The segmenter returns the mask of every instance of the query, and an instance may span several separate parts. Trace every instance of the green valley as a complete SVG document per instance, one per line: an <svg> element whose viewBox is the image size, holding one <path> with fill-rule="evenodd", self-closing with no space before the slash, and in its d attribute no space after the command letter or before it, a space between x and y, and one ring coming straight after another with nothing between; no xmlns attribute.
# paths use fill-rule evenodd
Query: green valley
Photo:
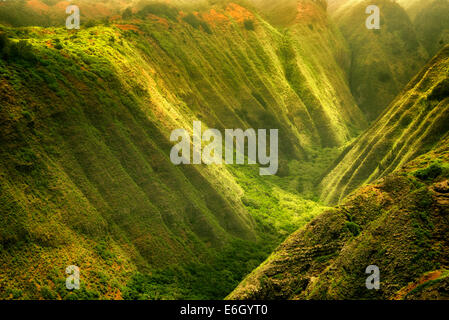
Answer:
<svg viewBox="0 0 449 320"><path fill-rule="evenodd" d="M449 165L447 160L449 48L444 15L448 0L409 2L384 0L374 1L381 11L381 29L371 31L365 27L367 1L283 0L193 0L149 1L119 0L76 1L81 13L80 29L66 29L66 0L20 0L0 3L0 265L0 299L96 300L239 299L412 299L441 297L449 268L446 239L447 184ZM201 123L203 133L208 129L253 129L257 132L279 130L278 171L273 175L260 175L259 164L224 164L175 164L171 159L172 133L179 128L195 140L195 124ZM373 261L384 270L385 287L378 291L363 290L364 268ZM67 266L79 266L81 287L76 291L66 288ZM198 145L192 144L192 150L204 148L208 141L200 134ZM393 264L403 269L398 276L389 268Z"/></svg>
<svg viewBox="0 0 449 320"><path fill-rule="evenodd" d="M449 96L446 85L440 84L447 81L449 74L449 46L446 46L423 70L421 75L415 78L401 96L396 99L397 103L405 102L409 107L403 109L394 104L385 112L385 116L396 114L386 120L381 117L369 130L374 130L379 126L388 125L390 129L384 129L382 138L369 131L345 154L348 159L357 147L371 149L373 155L383 156L382 149L369 148L369 142L363 140L369 137L381 145L388 142L388 137L408 137L412 145L406 146L407 142L397 138L398 143L415 156L401 155L399 150L391 153L405 162L396 165L396 170L386 168L382 173L369 166L371 154L363 156L363 152L352 158L361 166L353 172L372 172L373 176L383 177L358 189L334 208L325 212L288 238L269 258L248 276L228 298L233 299L411 299L447 299L447 248L449 189L449 145L447 128L447 111ZM426 148L419 148L422 140L409 134L397 133L407 129L403 122L407 113L424 111L430 104L433 109L425 113L427 117L409 116L417 121L414 133L428 143ZM382 270L382 284L379 290L368 290L365 286L365 268L373 264ZM396 150L391 145L384 150ZM383 163L379 158L374 163ZM396 162L392 158L391 165ZM423 125L426 129L420 130Z"/></svg>
<svg viewBox="0 0 449 320"><path fill-rule="evenodd" d="M195 15L161 5L144 7L127 21L100 22L75 32L56 27L2 28L1 137L1 191L2 225L0 229L2 270L0 295L4 298L222 298L284 238L320 211L322 206L299 196L297 176L289 173L293 159L307 160L314 148L338 148L365 126L363 117L345 84L343 71L335 73L339 68L332 51L320 53L327 56L325 67L301 50L318 51L330 38L316 39L306 48L299 47L299 41L313 35L278 30L243 7L231 3L216 6ZM195 118L212 128L280 128L282 162L278 176L263 180L255 175L256 167L193 166L174 166L169 159L171 129L190 128ZM68 293L64 290L65 267L74 264L85 270L82 292ZM205 282L206 290L192 288L192 283ZM246 20L253 21L254 30L245 27ZM11 283L8 279L17 277L20 269L20 280ZM307 190L312 180L301 182Z"/></svg>

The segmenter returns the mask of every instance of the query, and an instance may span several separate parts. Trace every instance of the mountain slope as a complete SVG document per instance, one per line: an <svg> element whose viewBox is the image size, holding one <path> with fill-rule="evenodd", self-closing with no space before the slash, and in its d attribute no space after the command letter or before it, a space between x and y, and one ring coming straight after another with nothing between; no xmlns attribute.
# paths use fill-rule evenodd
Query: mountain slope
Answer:
<svg viewBox="0 0 449 320"><path fill-rule="evenodd" d="M345 150L338 161L321 182L322 192L321 199L328 203L336 203L340 201L347 195L361 185L371 182L395 170L416 157L427 152L445 136L449 129L448 100L447 102L449 75L449 47L446 46L408 85L378 120L359 138L349 147Z"/></svg>
<svg viewBox="0 0 449 320"><path fill-rule="evenodd" d="M0 210L2 217L0 228L0 297L5 298L221 298L282 239L321 210L319 205L302 199L289 187L291 176L259 178L257 167L205 166L174 166L168 159L172 144L169 140L172 129L185 128L191 133L193 120L201 120L205 128L278 128L280 132L280 153L286 164L293 159L308 161L313 148L340 147L366 126L364 118L351 96L334 54L342 44L332 39L324 11L313 11L321 17L316 24L301 26L281 32L252 12L235 3L225 3L195 12L183 12L169 6L147 7L127 20L116 20L68 32L62 28L0 28L8 37L1 40L0 125ZM81 292L69 293L64 289L66 267L73 264L80 266L83 279ZM325 64L312 58L318 51Z"/></svg>
<svg viewBox="0 0 449 320"><path fill-rule="evenodd" d="M371 160L373 164L377 164L378 158L388 156L390 167L384 166L383 177L368 185L360 188L338 206L325 212L291 236L261 265L256 269L229 295L228 299L390 299L447 298L447 271L449 264L447 236L449 229L449 159L448 106L449 46L446 46L410 84L378 121L347 152L337 167L343 166L351 156L361 169ZM368 276L365 271L369 265L376 265L380 270L381 290L366 290L365 281ZM329 178L342 176L341 172L330 173ZM333 186L333 181L328 181L325 185Z"/></svg>
<svg viewBox="0 0 449 320"><path fill-rule="evenodd" d="M361 188L342 205L324 213L290 237L260 266L238 286L228 299L407 299L414 298L447 299L447 273L449 258L447 233L449 229L448 215L449 211L449 140L445 139L435 150L406 165L403 169L380 180L374 184ZM364 272L369 265L378 266L380 273L380 290L367 290L365 282L369 275Z"/></svg>
<svg viewBox="0 0 449 320"><path fill-rule="evenodd" d="M398 2L407 12L409 16L412 20L414 20L416 16L422 9L432 2L428 0L399 0Z"/></svg>
<svg viewBox="0 0 449 320"><path fill-rule="evenodd" d="M449 44L449 22L447 18L449 11L449 0L437 0L432 2L422 1L421 4L420 9L415 18L414 23L418 38L430 54L434 54L440 50L444 45Z"/></svg>
<svg viewBox="0 0 449 320"><path fill-rule="evenodd" d="M347 70L350 83L351 90L357 103L369 120L375 120L400 91L423 66L427 57L427 53L421 46L418 40L412 23L403 8L393 1L383 0L379 1L358 1L345 3L345 5L334 13L334 18L348 42L352 56L350 64ZM377 5L380 10L380 30L370 30L366 28L365 22L368 17L364 10L370 5Z"/></svg>

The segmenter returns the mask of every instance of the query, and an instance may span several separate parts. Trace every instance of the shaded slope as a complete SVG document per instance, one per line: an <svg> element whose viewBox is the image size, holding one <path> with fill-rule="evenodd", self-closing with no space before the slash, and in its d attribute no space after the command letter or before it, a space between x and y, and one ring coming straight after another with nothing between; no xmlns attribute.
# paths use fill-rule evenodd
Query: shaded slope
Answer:
<svg viewBox="0 0 449 320"><path fill-rule="evenodd" d="M449 262L448 242L447 235L449 231L449 141L447 135L435 149L404 166L401 170L391 174L371 185L361 188L341 205L324 213L290 237L273 253L271 257L242 282L227 298L232 299L409 299L413 298L442 299L447 298L447 270ZM368 290L364 284L368 276L365 271L369 265L378 265L380 272L380 290Z"/></svg>
<svg viewBox="0 0 449 320"><path fill-rule="evenodd" d="M449 19L447 19L449 12L449 1L445 0L428 1L421 1L421 7L414 20L415 29L419 40L432 56L448 43L449 45Z"/></svg>
<svg viewBox="0 0 449 320"><path fill-rule="evenodd" d="M369 120L375 120L384 109L419 70L424 64L427 54L418 41L414 28L406 12L397 3L387 0L379 1L356 1L347 3L334 13L334 17L349 45L353 57L347 70L352 93L357 103ZM377 5L380 9L381 20L380 30L368 30L364 24L368 16L365 11L368 5Z"/></svg>
<svg viewBox="0 0 449 320"><path fill-rule="evenodd" d="M425 0L399 0L398 2L407 12L410 18L413 20L416 18L417 14L419 14L423 8L427 6L428 4L432 2L433 1Z"/></svg>
<svg viewBox="0 0 449 320"><path fill-rule="evenodd" d="M321 182L322 192L321 199L328 203L337 203L362 184L367 183L392 172L414 158L428 151L443 138L449 129L448 95L449 67L449 47L445 47L409 84L377 121L341 155L340 159Z"/></svg>
<svg viewBox="0 0 449 320"><path fill-rule="evenodd" d="M244 241L248 254L262 259L260 247L250 248L258 239L269 248L320 210L318 206L278 187L278 176L265 180L250 177L256 168L238 168L172 165L168 157L172 144L168 140L171 130L183 127L191 131L192 120L201 120L205 126L216 128L280 128L282 157L287 161L294 158L308 159L308 147L341 146L365 125L363 117L351 97L331 50L320 52L327 62L320 67L318 61L306 58L329 44L330 34L324 38L310 31L302 35L300 31L283 33L241 6L227 4L193 14L177 13L175 17L158 16L151 12L108 26L103 25L71 32L61 28L2 29L11 37L11 44L23 39L33 46L30 50L20 46L20 53L0 60L1 76L0 85L1 105L0 166L1 210L0 240L1 250L0 295L4 298L116 298L125 297L181 298L220 298L220 291L202 293L200 288L192 294L190 283L170 283L167 277L151 278L152 270L182 264L208 263L218 252L232 252L234 240ZM79 295L68 295L64 288L65 266L78 264L85 280ZM223 279L227 286L241 279L219 264L219 275L212 279L200 279L212 286ZM149 287L135 286L134 279L140 279L138 271L149 276ZM237 264L242 275L253 267L254 261L242 267L240 260L231 260L230 266ZM253 19L255 30L245 28L244 19ZM175 271L176 275L191 272L185 269ZM259 191L266 195L263 199L255 198ZM298 41L312 40L307 47Z"/></svg>

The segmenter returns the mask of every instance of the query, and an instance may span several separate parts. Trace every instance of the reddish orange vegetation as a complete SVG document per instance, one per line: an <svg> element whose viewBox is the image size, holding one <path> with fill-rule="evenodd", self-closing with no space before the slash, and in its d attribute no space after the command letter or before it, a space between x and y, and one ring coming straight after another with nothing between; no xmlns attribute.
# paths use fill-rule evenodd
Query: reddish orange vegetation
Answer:
<svg viewBox="0 0 449 320"><path fill-rule="evenodd" d="M43 29L39 29L35 30L35 32L42 35L43 34L55 34L55 31L53 31L45 29L41 28Z"/></svg>
<svg viewBox="0 0 449 320"><path fill-rule="evenodd" d="M44 12L49 10L49 6L39 0L30 0L27 2L27 6L28 6L34 10L37 11L42 11Z"/></svg>
<svg viewBox="0 0 449 320"><path fill-rule="evenodd" d="M112 21L118 20L122 19L122 16L120 15L114 15L110 17L109 20Z"/></svg>
<svg viewBox="0 0 449 320"><path fill-rule="evenodd" d="M149 14L148 13L147 18L153 21L161 24L167 28L169 27L169 24L167 19L157 16L153 14Z"/></svg>
<svg viewBox="0 0 449 320"><path fill-rule="evenodd" d="M139 33L143 33L139 28L138 26L129 24L119 25L121 24L115 24L116 27L122 30L126 31L131 30L135 31Z"/></svg>
<svg viewBox="0 0 449 320"><path fill-rule="evenodd" d="M48 40L46 43L46 46L49 48L54 48L54 45L52 44L52 40Z"/></svg>
<svg viewBox="0 0 449 320"><path fill-rule="evenodd" d="M316 4L299 2L297 8L297 14L296 18L297 22L303 22L307 23L314 22L323 18L320 7L319 9Z"/></svg>
<svg viewBox="0 0 449 320"><path fill-rule="evenodd" d="M251 12L244 8L234 3L230 3L226 9L227 13L235 20L238 22L243 22L246 20L254 18L253 14Z"/></svg>
<svg viewBox="0 0 449 320"><path fill-rule="evenodd" d="M223 14L218 12L214 9L211 9L209 12L202 14L202 19L211 25L215 25L227 22L229 21L229 18Z"/></svg>
<svg viewBox="0 0 449 320"><path fill-rule="evenodd" d="M115 293L114 300L123 300L122 296L121 291L117 289L117 291Z"/></svg>
<svg viewBox="0 0 449 320"><path fill-rule="evenodd" d="M394 300L402 300L406 295L419 286L429 281L435 280L439 278L442 274L443 273L439 270L431 272L430 272L421 277L418 281L410 284L404 288L400 290L394 298Z"/></svg>

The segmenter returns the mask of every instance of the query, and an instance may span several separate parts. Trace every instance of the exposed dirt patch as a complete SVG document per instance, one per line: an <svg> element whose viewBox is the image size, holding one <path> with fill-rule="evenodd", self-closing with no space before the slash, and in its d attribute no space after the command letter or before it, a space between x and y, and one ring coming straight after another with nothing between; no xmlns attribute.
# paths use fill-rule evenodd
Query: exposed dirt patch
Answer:
<svg viewBox="0 0 449 320"><path fill-rule="evenodd" d="M152 21L156 22L162 25L167 28L169 27L169 24L167 19L157 16L153 14L148 14L147 17L149 19Z"/></svg>
<svg viewBox="0 0 449 320"><path fill-rule="evenodd" d="M122 30L127 31L131 31L129 30L135 31L142 34L143 33L138 26L130 24L115 24L116 27Z"/></svg>
<svg viewBox="0 0 449 320"><path fill-rule="evenodd" d="M393 300L403 300L406 295L419 286L429 281L435 280L439 278L442 274L442 270L438 270L427 273L423 276L416 282L412 283L408 285L404 288L400 290Z"/></svg>

